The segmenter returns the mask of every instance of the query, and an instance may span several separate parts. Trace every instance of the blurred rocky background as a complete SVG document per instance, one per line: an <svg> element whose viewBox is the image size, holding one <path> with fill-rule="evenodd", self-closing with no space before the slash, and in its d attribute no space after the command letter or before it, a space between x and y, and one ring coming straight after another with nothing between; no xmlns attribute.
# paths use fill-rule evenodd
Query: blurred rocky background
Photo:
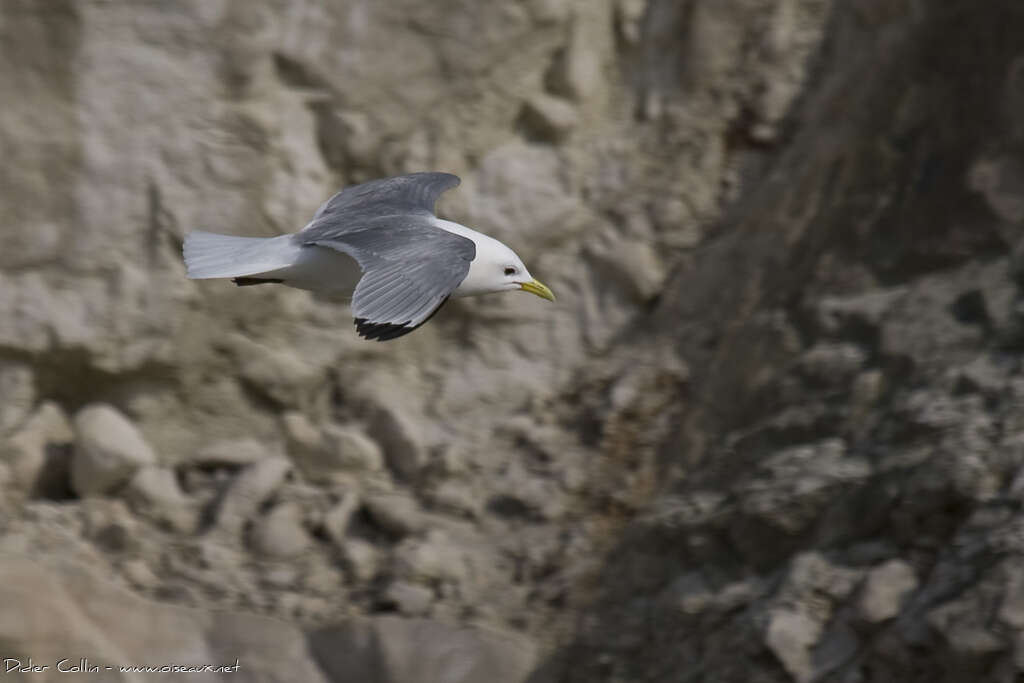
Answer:
<svg viewBox="0 0 1024 683"><path fill-rule="evenodd" d="M0 658L51 666L30 680L68 680L54 662L88 656L91 665L234 664L240 680L496 683L1018 681L1024 672L1024 300L1024 12L1020 0L433 0L141 0L3 0L0 20ZM459 173L464 185L442 198L441 214L506 240L560 297L555 306L522 295L454 302L417 333L384 345L357 339L346 305L289 289L186 281L179 250L192 228L264 236L297 230L339 186L389 174L433 169ZM182 681L181 674L103 673L91 680Z"/></svg>

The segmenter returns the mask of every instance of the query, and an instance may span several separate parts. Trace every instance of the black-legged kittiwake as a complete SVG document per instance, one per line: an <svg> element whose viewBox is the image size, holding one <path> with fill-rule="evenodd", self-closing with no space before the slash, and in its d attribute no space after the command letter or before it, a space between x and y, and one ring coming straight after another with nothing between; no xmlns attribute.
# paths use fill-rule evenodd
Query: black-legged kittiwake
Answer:
<svg viewBox="0 0 1024 683"><path fill-rule="evenodd" d="M230 278L239 286L273 283L324 293L351 294L353 314L358 334L368 339L389 340L407 334L427 321L450 298L521 289L553 301L551 289L532 277L520 258L504 243L462 225L435 217L434 206L441 193L460 184L460 178L448 173L426 172L375 180L343 189L324 203L301 232L268 238L239 237L196 231L186 235L183 251L189 279Z"/></svg>

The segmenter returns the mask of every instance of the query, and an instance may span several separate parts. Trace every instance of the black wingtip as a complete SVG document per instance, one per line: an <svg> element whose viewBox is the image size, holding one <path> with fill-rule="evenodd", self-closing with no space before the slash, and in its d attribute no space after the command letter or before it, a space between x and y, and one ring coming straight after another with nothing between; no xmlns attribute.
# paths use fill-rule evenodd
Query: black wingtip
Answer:
<svg viewBox="0 0 1024 683"><path fill-rule="evenodd" d="M284 280L275 278L264 278L242 277L231 278L233 283L240 287L274 283L279 284L284 282Z"/></svg>
<svg viewBox="0 0 1024 683"><path fill-rule="evenodd" d="M449 296L445 296L431 313L417 325L412 325L408 322L398 325L387 323L373 323L364 318L355 318L357 332L360 336L369 340L385 341L397 338L414 331L433 318L448 300Z"/></svg>
<svg viewBox="0 0 1024 683"><path fill-rule="evenodd" d="M357 333L362 337L369 340L382 341L387 341L400 337L413 331L417 327L406 324L398 325L387 323L374 323L362 318L355 318Z"/></svg>

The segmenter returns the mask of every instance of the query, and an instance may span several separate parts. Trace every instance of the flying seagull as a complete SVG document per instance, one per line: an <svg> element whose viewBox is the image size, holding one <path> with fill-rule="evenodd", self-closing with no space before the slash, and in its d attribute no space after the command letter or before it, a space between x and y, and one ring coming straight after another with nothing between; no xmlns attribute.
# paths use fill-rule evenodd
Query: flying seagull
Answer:
<svg viewBox="0 0 1024 683"><path fill-rule="evenodd" d="M554 302L554 295L548 287L532 277L519 257L504 243L462 225L435 217L434 206L441 193L460 184L460 178L449 173L423 172L375 180L343 189L325 202L300 232L269 238L240 237L196 231L186 235L183 251L189 279L230 278L239 286L273 283L319 292L350 295L357 332L361 337L382 341L400 337L423 325L450 298L521 289Z"/></svg>

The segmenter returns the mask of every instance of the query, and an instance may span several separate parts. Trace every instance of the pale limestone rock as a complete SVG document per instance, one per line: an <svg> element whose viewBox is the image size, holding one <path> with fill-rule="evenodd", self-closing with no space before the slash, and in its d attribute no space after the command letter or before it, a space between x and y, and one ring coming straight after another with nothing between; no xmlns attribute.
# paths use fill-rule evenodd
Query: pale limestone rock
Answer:
<svg viewBox="0 0 1024 683"><path fill-rule="evenodd" d="M126 482L141 467L156 464L157 458L156 453L135 426L122 414L113 407L103 404L94 404L81 409L74 418L74 425L76 446L71 465L71 486L79 496L101 495L111 492Z"/></svg>
<svg viewBox="0 0 1024 683"><path fill-rule="evenodd" d="M188 533L194 531L198 522L198 510L184 493L173 470L157 466L144 466L137 470L126 486L123 494L126 500L139 512L169 526L179 532Z"/></svg>
<svg viewBox="0 0 1024 683"><path fill-rule="evenodd" d="M143 589L152 589L159 585L160 580L144 559L138 558L133 558L128 560L121 565L121 571L125 577L133 586Z"/></svg>
<svg viewBox="0 0 1024 683"><path fill-rule="evenodd" d="M416 477L427 461L427 454L415 423L402 413L382 405L377 408L368 425L369 436L382 447L387 466L398 479L407 481Z"/></svg>
<svg viewBox="0 0 1024 683"><path fill-rule="evenodd" d="M373 521L385 532L399 538L417 533L425 527L426 520L416 500L410 496L398 493L367 494L364 498L364 504L367 512Z"/></svg>
<svg viewBox="0 0 1024 683"><path fill-rule="evenodd" d="M8 556L0 568L0 601L8 608L0 611L0 638L10 649L6 652L33 658L36 663L49 662L50 669L34 675L42 683L58 682L70 674L56 672L54 663L72 653L71 664L81 657L88 658L93 666L117 666L131 663L186 662L234 665L237 657L242 675L249 666L268 681L302 680L312 683L326 683L325 677L309 656L303 632L279 620L250 614L163 604L144 599L102 578L99 571L83 566L48 567L19 556ZM194 679L214 681L226 674L214 673ZM352 650L346 655L353 658L358 650Z"/></svg>
<svg viewBox="0 0 1024 683"><path fill-rule="evenodd" d="M322 522L324 528L328 536L335 544L340 546L345 540L351 520L361 504L359 496L355 491L345 491L340 498L324 515Z"/></svg>
<svg viewBox="0 0 1024 683"><path fill-rule="evenodd" d="M640 41L642 30L642 23L648 4L648 0L616 0L615 5L619 33L627 44L635 45Z"/></svg>
<svg viewBox="0 0 1024 683"><path fill-rule="evenodd" d="M530 639L512 632L451 626L440 622L423 619L408 619L387 616L373 619L357 619L316 631L310 635L310 647L318 663L333 680L376 680L382 683L413 683L417 681L443 681L447 683L524 683L538 662L538 646Z"/></svg>
<svg viewBox="0 0 1024 683"><path fill-rule="evenodd" d="M395 605L400 613L407 616L422 616L428 613L434 600L434 591L424 586L400 580L391 583L384 592L385 599Z"/></svg>
<svg viewBox="0 0 1024 683"><path fill-rule="evenodd" d="M263 442L251 438L243 437L238 439L218 440L202 447L188 461L207 466L230 466L237 467L251 464L274 454L273 448Z"/></svg>
<svg viewBox="0 0 1024 683"><path fill-rule="evenodd" d="M359 538L348 538L340 546L340 552L343 563L350 576L358 583L365 583L370 581L377 575L381 560L379 551L373 544Z"/></svg>
<svg viewBox="0 0 1024 683"><path fill-rule="evenodd" d="M25 421L33 409L36 397L35 380L31 367L27 364L3 360L0 364L0 408L0 435L7 433L15 429Z"/></svg>
<svg viewBox="0 0 1024 683"><path fill-rule="evenodd" d="M538 93L526 101L523 114L525 123L540 139L557 142L566 138L578 124L579 118L575 108L570 102L561 98L542 93Z"/></svg>
<svg viewBox="0 0 1024 683"><path fill-rule="evenodd" d="M483 510L483 502L471 484L454 479L445 479L430 494L430 499L433 505L440 509L473 518L479 517Z"/></svg>
<svg viewBox="0 0 1024 683"><path fill-rule="evenodd" d="M295 411L284 413L281 419L289 449L293 457L304 460L313 459L321 455L323 446L321 432L308 418L305 414Z"/></svg>
<svg viewBox="0 0 1024 683"><path fill-rule="evenodd" d="M308 393L316 383L320 381L322 369L319 365L286 346L271 346L254 341L240 334L229 336L228 344L237 361L239 375L273 400L285 406L296 406L301 404Z"/></svg>
<svg viewBox="0 0 1024 683"><path fill-rule="evenodd" d="M259 461L243 469L234 479L219 502L215 516L215 532L235 536L240 534L247 520L252 519L258 511L261 505L281 487L292 468L291 462L286 458L279 456L273 456Z"/></svg>
<svg viewBox="0 0 1024 683"><path fill-rule="evenodd" d="M569 15L571 11L571 0L530 0L527 4L531 14L537 22L543 24L563 22Z"/></svg>
<svg viewBox="0 0 1024 683"><path fill-rule="evenodd" d="M556 151L547 145L512 142L492 150L482 159L476 174L466 182L467 220L482 231L517 247L516 252L529 263L532 255L541 251L541 247L554 238L564 242L590 226L582 219L584 214L579 200L566 185L563 162Z"/></svg>
<svg viewBox="0 0 1024 683"><path fill-rule="evenodd" d="M70 487L70 465L74 435L72 425L58 404L51 402L46 402L38 408L18 430L5 441L0 440L0 451L10 467L10 476L17 489L27 496L63 497Z"/></svg>
<svg viewBox="0 0 1024 683"><path fill-rule="evenodd" d="M811 657L811 650L821 637L822 627L818 621L799 611L791 610L778 610L771 615L765 639L767 645L794 679L799 683L807 683L813 679L814 669Z"/></svg>
<svg viewBox="0 0 1024 683"><path fill-rule="evenodd" d="M853 593L862 575L862 571L833 564L818 552L805 552L795 557L791 563L789 573L773 598L767 612L765 643L794 679L800 683L809 682L847 656L852 637L844 631L834 632L827 628L837 607Z"/></svg>
<svg viewBox="0 0 1024 683"><path fill-rule="evenodd" d="M605 85L600 47L594 44L593 38L586 33L580 23L576 22L568 43L557 58L548 74L547 83L552 92L576 102L584 102L596 96Z"/></svg>
<svg viewBox="0 0 1024 683"><path fill-rule="evenodd" d="M359 429L354 427L335 424L327 424L323 430L323 436L328 456L327 462L323 466L325 470L332 467L342 470L356 472L376 472L382 470L384 462L383 454L379 445L367 436Z"/></svg>
<svg viewBox="0 0 1024 683"><path fill-rule="evenodd" d="M635 241L624 244L605 244L591 247L589 253L590 257L601 272L603 281L619 282L632 298L637 301L647 301L660 292L667 273L662 261L653 244L648 242Z"/></svg>
<svg viewBox="0 0 1024 683"><path fill-rule="evenodd" d="M256 520L252 535L252 543L257 551L266 556L281 559L293 558L308 550L313 541L304 527L302 509L294 503L283 503L273 507L269 512Z"/></svg>
<svg viewBox="0 0 1024 683"><path fill-rule="evenodd" d="M867 574L858 606L861 617L871 623L878 623L898 615L907 596L917 588L919 582L913 567L901 560L894 559L872 569Z"/></svg>

